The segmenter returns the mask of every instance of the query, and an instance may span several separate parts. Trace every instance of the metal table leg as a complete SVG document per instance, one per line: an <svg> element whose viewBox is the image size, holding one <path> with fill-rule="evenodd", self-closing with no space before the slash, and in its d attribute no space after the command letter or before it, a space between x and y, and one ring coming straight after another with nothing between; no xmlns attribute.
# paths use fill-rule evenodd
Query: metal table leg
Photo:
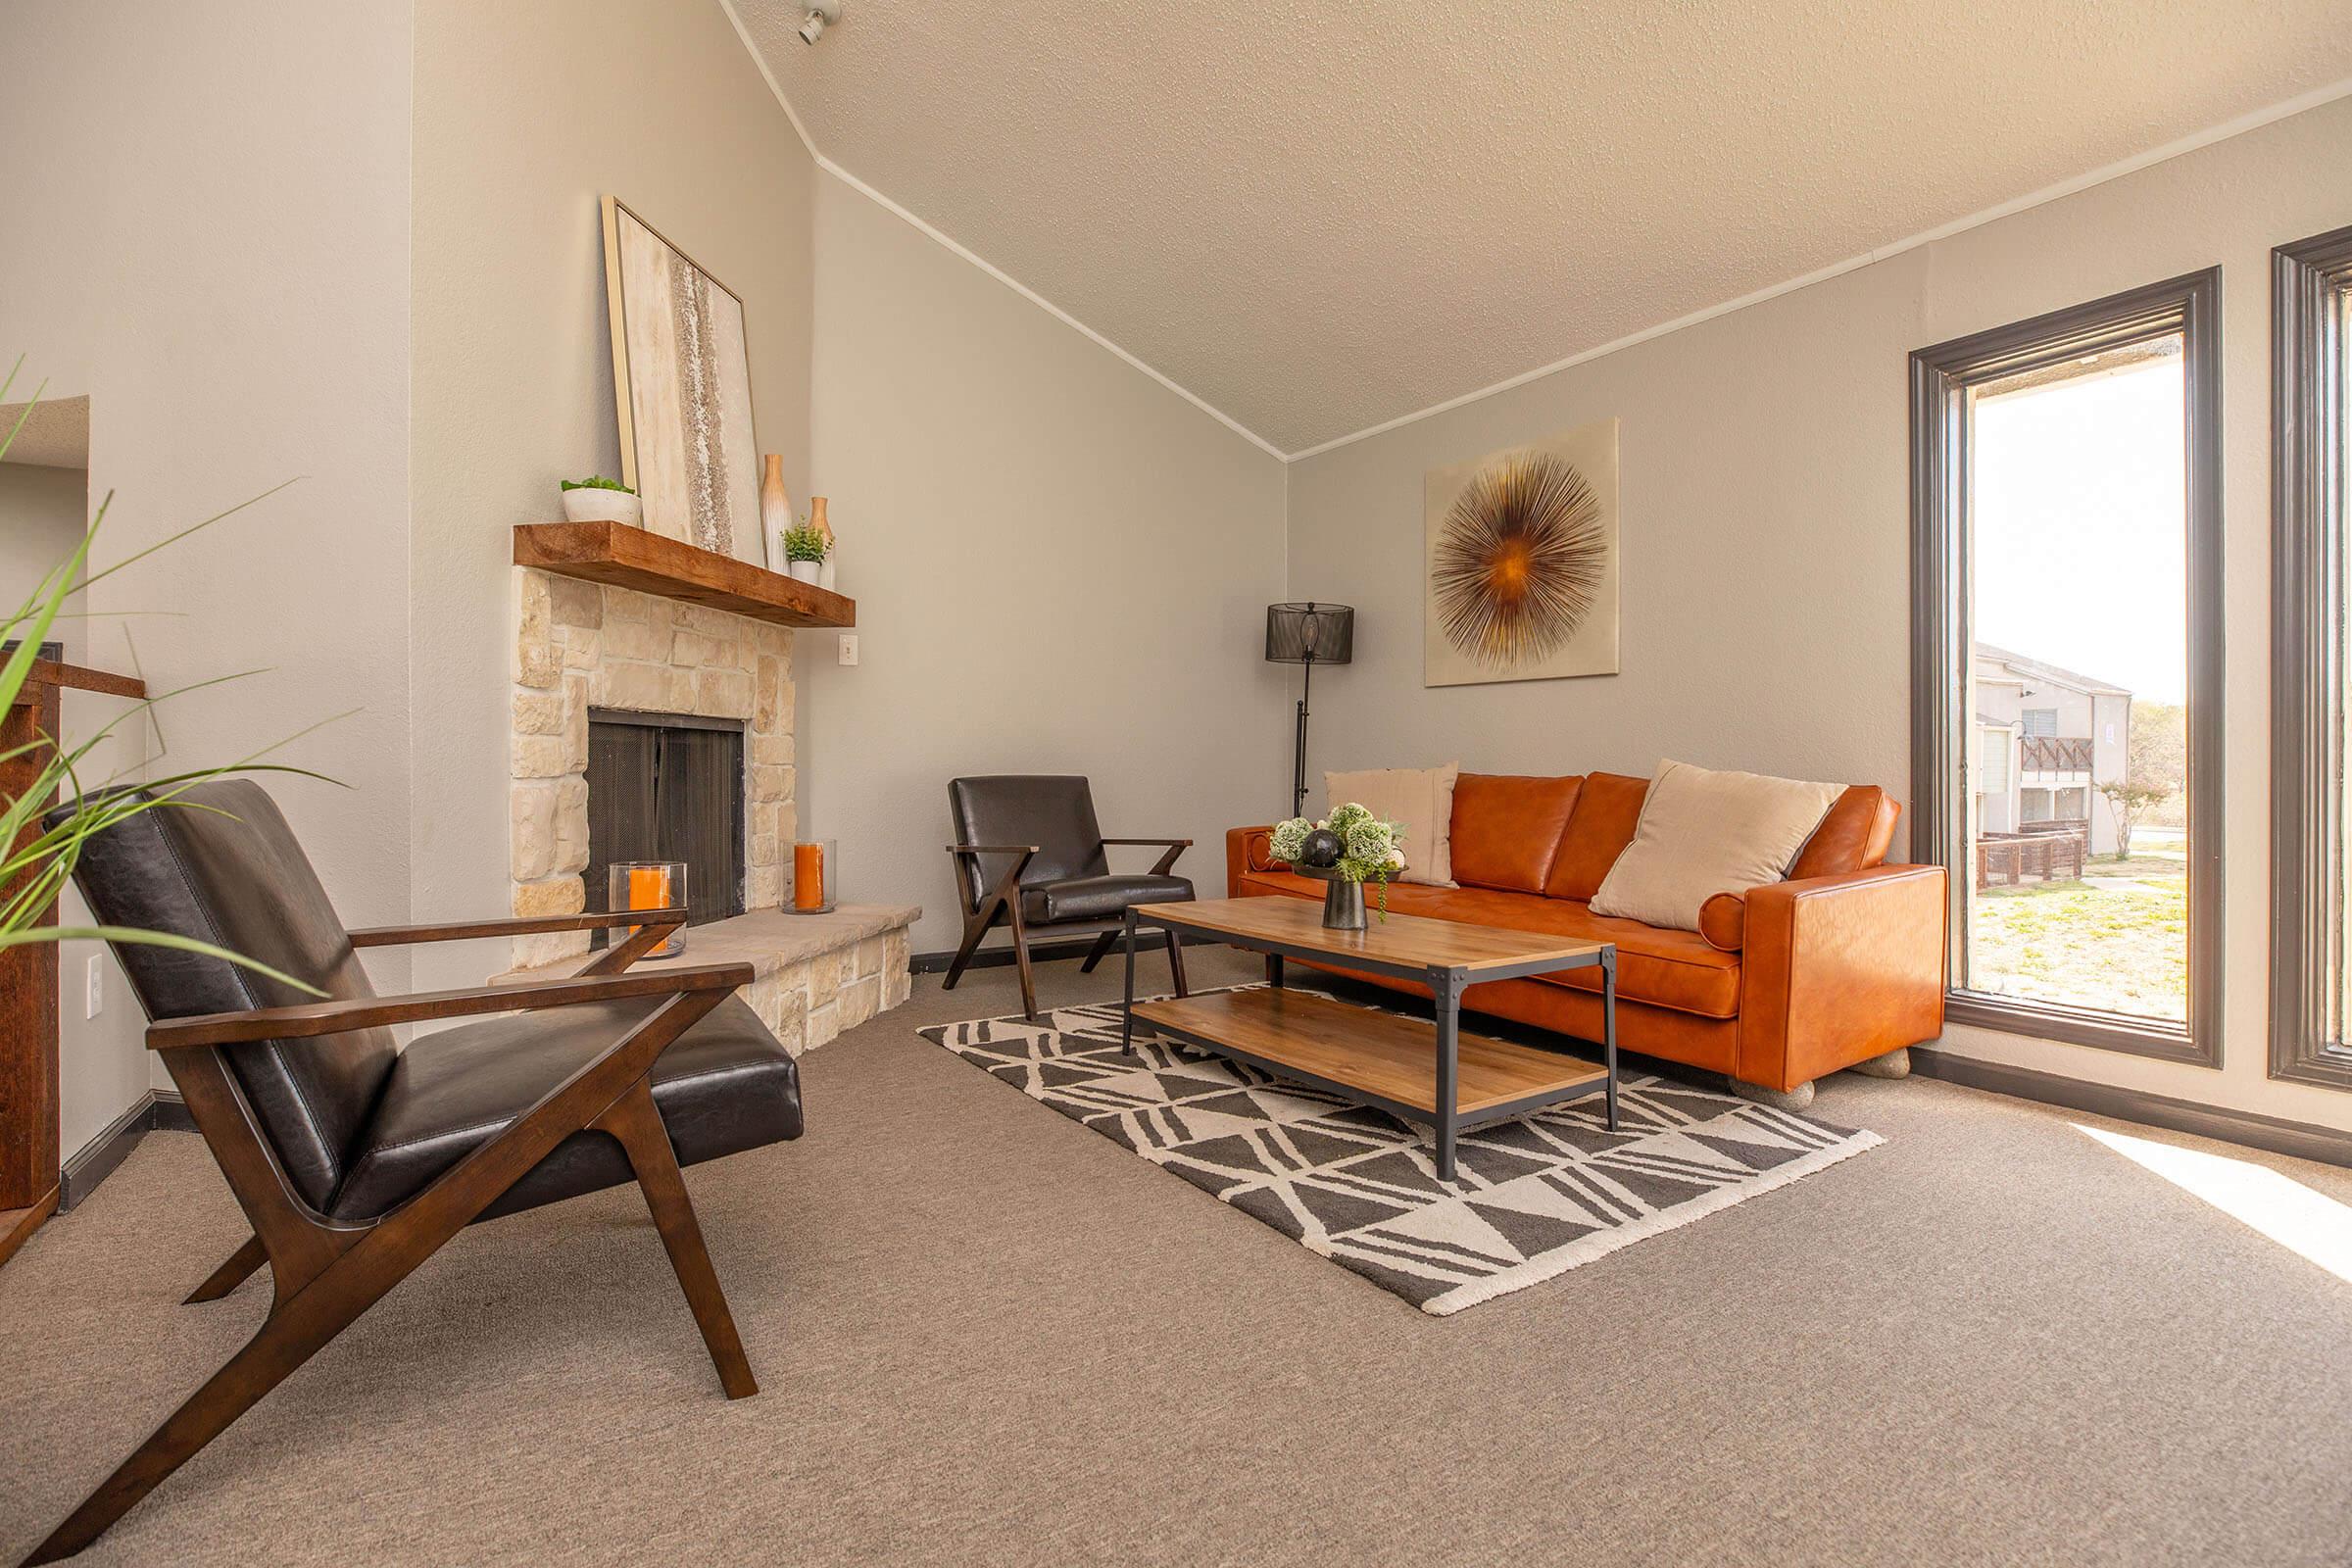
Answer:
<svg viewBox="0 0 2352 1568"><path fill-rule="evenodd" d="M1124 911L1123 925L1124 929L1125 964L1124 995L1122 1013L1122 1051L1132 1052L1133 1016L1137 940L1137 920L1133 910Z"/></svg>
<svg viewBox="0 0 2352 1568"><path fill-rule="evenodd" d="M1600 956L1603 980L1605 1095L1607 1129L1613 1132L1619 1128L1617 1044L1616 953L1613 946Z"/></svg>
<svg viewBox="0 0 2352 1568"><path fill-rule="evenodd" d="M1439 1180L1450 1184L1455 1178L1457 1102L1458 1032L1462 973L1455 970L1432 969L1431 986L1436 1008L1436 1069L1435 1092L1436 1168Z"/></svg>
<svg viewBox="0 0 2352 1568"><path fill-rule="evenodd" d="M1284 956L1278 953L1266 953L1265 957L1265 970L1268 985L1275 989L1283 989L1285 984L1285 962Z"/></svg>

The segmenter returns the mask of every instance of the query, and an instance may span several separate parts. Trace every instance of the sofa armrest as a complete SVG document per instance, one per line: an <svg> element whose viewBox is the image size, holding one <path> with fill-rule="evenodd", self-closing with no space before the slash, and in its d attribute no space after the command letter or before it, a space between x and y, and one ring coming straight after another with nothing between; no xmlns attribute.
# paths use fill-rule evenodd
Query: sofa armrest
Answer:
<svg viewBox="0 0 2352 1568"><path fill-rule="evenodd" d="M1757 886L1744 894L1744 954L1737 1078L1782 1091L1889 1051L1935 1038L1942 1031L1948 954L1946 871L1938 865L1896 865Z"/></svg>
<svg viewBox="0 0 2352 1568"><path fill-rule="evenodd" d="M1270 869L1275 864L1270 854L1270 825L1229 828L1226 840L1227 897L1243 897L1242 879L1249 871Z"/></svg>

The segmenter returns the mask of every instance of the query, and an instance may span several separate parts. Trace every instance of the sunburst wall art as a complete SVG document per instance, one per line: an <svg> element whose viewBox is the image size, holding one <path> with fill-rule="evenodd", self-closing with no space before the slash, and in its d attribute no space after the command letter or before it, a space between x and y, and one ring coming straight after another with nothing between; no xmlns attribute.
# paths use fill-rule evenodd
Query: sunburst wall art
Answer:
<svg viewBox="0 0 2352 1568"><path fill-rule="evenodd" d="M1619 663L1619 543L1617 420L1611 419L1425 475L1425 686L1439 686L1618 673Z"/></svg>

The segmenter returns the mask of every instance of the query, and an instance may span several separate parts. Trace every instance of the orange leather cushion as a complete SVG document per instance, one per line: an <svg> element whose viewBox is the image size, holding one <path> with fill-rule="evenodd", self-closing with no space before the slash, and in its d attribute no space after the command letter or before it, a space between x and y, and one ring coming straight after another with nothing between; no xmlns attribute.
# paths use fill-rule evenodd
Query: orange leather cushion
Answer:
<svg viewBox="0 0 2352 1568"><path fill-rule="evenodd" d="M1648 780L1594 771L1586 777L1544 883L1544 894L1554 899L1590 900L1634 835L1648 785Z"/></svg>
<svg viewBox="0 0 2352 1568"><path fill-rule="evenodd" d="M1541 893L1579 795L1582 776L1537 777L1462 773L1456 782L1451 816L1451 869L1453 880L1464 886Z"/></svg>
<svg viewBox="0 0 2352 1568"><path fill-rule="evenodd" d="M1901 808L1879 786L1851 786L1838 799L1789 867L1788 880L1838 874L1874 867L1884 862Z"/></svg>

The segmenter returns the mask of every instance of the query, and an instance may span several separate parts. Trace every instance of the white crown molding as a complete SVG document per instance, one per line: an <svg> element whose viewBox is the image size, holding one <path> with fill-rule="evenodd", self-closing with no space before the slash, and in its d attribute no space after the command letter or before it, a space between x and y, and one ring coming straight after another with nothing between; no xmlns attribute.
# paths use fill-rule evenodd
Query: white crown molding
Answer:
<svg viewBox="0 0 2352 1568"><path fill-rule="evenodd" d="M717 0L754 62L817 167L1082 335L1189 403L1273 458L1287 464L1291 456L1227 414L857 176L818 149L757 47L731 0Z"/></svg>
<svg viewBox="0 0 2352 1568"><path fill-rule="evenodd" d="M2352 95L2352 78L2347 78L2132 157L1774 285L1628 335L1423 409L1293 453L1288 461L1295 463L1410 424L1620 351L1813 285L2109 181Z"/></svg>
<svg viewBox="0 0 2352 1568"><path fill-rule="evenodd" d="M731 0L717 2L816 166L1288 466L1482 400L1624 350L1811 286L2268 125L2352 95L2352 77L2337 81L2025 195L1764 288L1624 336L1419 410L1295 452L1286 452L859 178L820 151L770 71Z"/></svg>

